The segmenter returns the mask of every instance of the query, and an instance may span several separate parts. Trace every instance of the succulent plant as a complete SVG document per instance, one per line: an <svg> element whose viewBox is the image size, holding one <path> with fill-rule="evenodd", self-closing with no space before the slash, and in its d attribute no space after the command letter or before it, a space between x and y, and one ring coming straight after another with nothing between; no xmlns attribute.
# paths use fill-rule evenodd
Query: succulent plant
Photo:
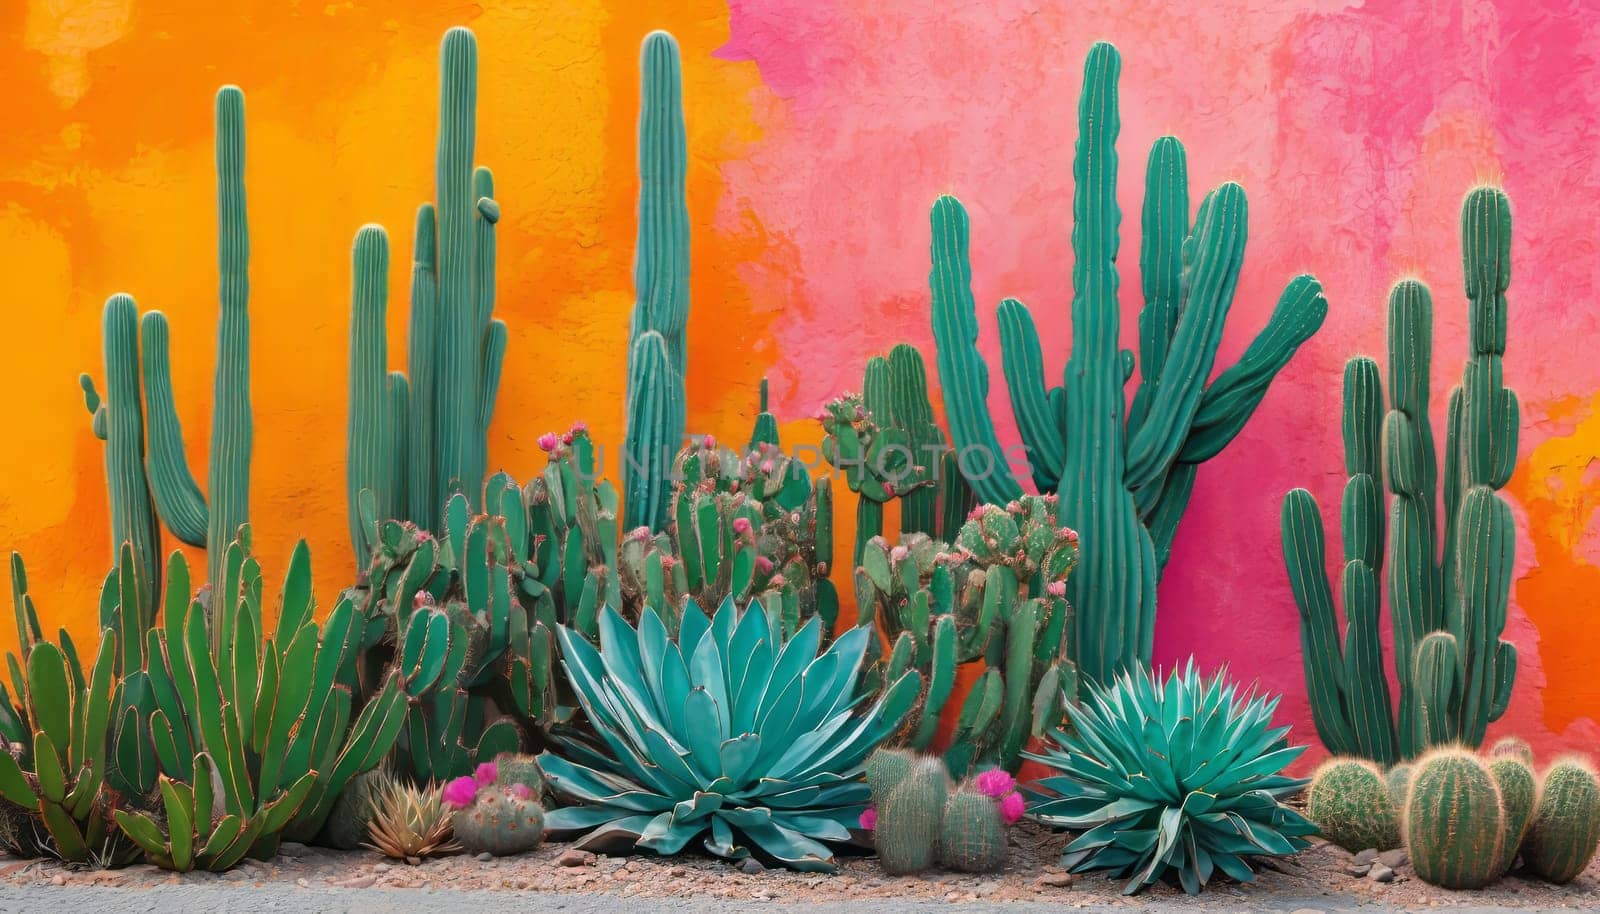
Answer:
<svg viewBox="0 0 1600 914"><path fill-rule="evenodd" d="M1385 765L1415 757L1435 745L1479 746L1489 723L1501 717L1510 701L1517 661L1516 647L1502 639L1515 552L1514 518L1498 491L1512 475L1517 447L1518 406L1515 394L1503 386L1511 241L1510 203L1500 189L1480 186L1467 194L1462 207L1462 234L1471 349L1460 384L1450 393L1442 472L1428 414L1433 306L1427 286L1410 279L1395 284L1388 299L1389 405L1385 415L1379 365L1364 356L1347 362L1344 384L1345 466L1349 477L1342 502L1344 626L1340 628L1326 571L1323 523L1314 497L1302 488L1284 499L1281 520L1286 567L1300 613L1306 678L1315 725L1322 741L1334 753L1364 756ZM1391 700L1379 636L1380 594L1386 590L1393 623L1398 699ZM1393 496L1387 509L1379 484ZM1385 553L1384 516L1390 520Z"/></svg>
<svg viewBox="0 0 1600 914"><path fill-rule="evenodd" d="M215 112L220 315L212 413L208 484L203 495L189 467L171 381L167 318L161 311L149 311L140 319L135 301L125 293L111 296L103 310L106 399L102 401L88 373L79 377L95 435L105 441L113 559L120 565L130 553L138 574L138 592L129 600L148 621L161 598L160 521L184 544L208 548L208 581L221 585L226 547L249 518L249 471L252 448L248 297L249 242L244 179L245 149L244 95L236 86L224 86L216 93Z"/></svg>
<svg viewBox="0 0 1600 914"><path fill-rule="evenodd" d="M1506 736L1497 741L1491 748L1488 754L1491 759L1508 758L1517 760L1528 766L1532 766L1534 762L1534 756L1532 748L1525 740L1515 736Z"/></svg>
<svg viewBox="0 0 1600 914"><path fill-rule="evenodd" d="M1015 299L1003 300L998 309L1003 372L1037 491L1060 494L1060 522L1084 535L1084 564L1068 582L1067 597L1075 608L1072 660L1087 680L1106 683L1118 672L1152 659L1157 585L1200 464L1219 453L1243 427L1278 371L1320 326L1328 308L1316 279L1303 275L1289 282L1267 325L1236 364L1214 375L1216 355L1244 256L1248 202L1240 185L1228 182L1206 195L1192 224L1185 152L1175 137L1157 139L1148 160L1140 263L1145 303L1139 317L1140 384L1127 410L1123 392L1134 371L1133 353L1121 348L1118 255L1117 154L1119 53L1104 42L1093 45L1085 63L1074 171L1072 351L1057 385L1046 379L1039 335L1029 309ZM996 433L988 398L989 372L978 347L979 324L971 286L967 214L956 198L945 196L932 206L932 324L939 379L954 448L962 455L963 470L981 502L1004 505L1023 493Z"/></svg>
<svg viewBox="0 0 1600 914"><path fill-rule="evenodd" d="M1488 761L1488 770L1499 791L1502 805L1502 836L1501 850L1494 868L1497 876L1505 874L1513 865L1531 820L1538 791L1537 781L1529 765L1520 758L1513 756L1491 757Z"/></svg>
<svg viewBox="0 0 1600 914"><path fill-rule="evenodd" d="M376 807L369 829L368 846L390 858L405 861L414 865L426 857L446 855L460 849L452 840L452 813L442 802L442 788L439 784L420 788L395 779L388 785Z"/></svg>
<svg viewBox="0 0 1600 914"><path fill-rule="evenodd" d="M1477 889L1497 879L1504 840L1505 822L1499 789L1485 764L1469 750L1449 747L1434 750L1415 763L1404 820L1407 849L1419 879L1449 889Z"/></svg>
<svg viewBox="0 0 1600 914"><path fill-rule="evenodd" d="M791 637L754 599L742 612L730 597L710 619L690 600L675 636L653 608L643 610L636 630L609 606L600 613L598 649L569 627L558 628L564 668L599 742L563 744L565 758L546 751L538 759L553 792L571 805L549 812L546 829L552 837L579 835L576 847L676 853L697 837L715 855L739 860L754 854L792 869L829 871L836 865L826 842L848 841L871 793L862 778L866 756L893 731L918 694L918 675L908 671L873 703L857 703L859 670L871 630L851 627L822 650L822 620L811 617Z"/></svg>
<svg viewBox="0 0 1600 914"><path fill-rule="evenodd" d="M1006 852L1005 824L1000 806L996 799L970 785L964 784L951 793L944 807L937 848L939 863L946 868L960 872L981 873L997 872L1004 867Z"/></svg>
<svg viewBox="0 0 1600 914"><path fill-rule="evenodd" d="M478 789L469 803L454 810L452 816L455 839L468 851L474 853L486 852L498 856L518 854L534 849L543 839L545 814L532 790L521 783L503 787L491 783Z"/></svg>
<svg viewBox="0 0 1600 914"><path fill-rule="evenodd" d="M874 797L877 813L873 836L874 847L885 871L893 875L913 874L931 868L936 861L943 832L943 820L946 803L954 786L942 761L935 757L918 758L905 774L881 799Z"/></svg>
<svg viewBox="0 0 1600 914"><path fill-rule="evenodd" d="M1392 803L1388 785L1378 767L1365 759L1337 758L1326 760L1313 775L1306 796L1306 814L1330 842L1353 852L1371 848L1386 850L1402 846L1398 812Z"/></svg>
<svg viewBox="0 0 1600 914"><path fill-rule="evenodd" d="M1386 785L1391 805L1396 811L1397 817L1403 818L1403 813L1408 799L1412 766L1407 763L1390 768L1384 775Z"/></svg>
<svg viewBox="0 0 1600 914"><path fill-rule="evenodd" d="M1187 893L1197 894L1216 871L1245 883L1254 879L1247 858L1293 854L1307 846L1317 827L1280 800L1300 791L1308 782L1278 774L1305 750L1287 744L1288 729L1270 725L1278 699L1240 693L1222 674L1203 679L1192 661L1163 680L1141 672L1121 674L1105 686L1092 685L1085 700L1070 711L1071 730L1057 730L1043 753L1026 756L1051 768L1053 774L1039 781L1028 813L1039 821L1078 832L1062 853L1062 866L1074 874L1105 869L1112 878L1127 878L1124 894L1133 894L1161 879L1176 881Z"/></svg>
<svg viewBox="0 0 1600 914"><path fill-rule="evenodd" d="M1544 879L1557 884L1570 882L1587 867L1600 841L1600 785L1587 761L1579 759L1565 759L1555 763L1543 774L1534 813L1521 846L1521 855L1527 869Z"/></svg>
<svg viewBox="0 0 1600 914"><path fill-rule="evenodd" d="M349 781L337 797L324 826L320 841L328 846L344 850L353 850L367 844L371 826L379 805L396 780L394 775L384 768L380 767L358 774Z"/></svg>
<svg viewBox="0 0 1600 914"><path fill-rule="evenodd" d="M904 749L883 747L875 750L868 757L865 764L864 774L872 795L876 799L884 798L907 775L918 758L915 752Z"/></svg>
<svg viewBox="0 0 1600 914"><path fill-rule="evenodd" d="M520 785L528 789L536 800L543 797L547 790L547 784L535 756L512 753L502 753L494 758L493 763L497 772L495 783L502 787L509 788Z"/></svg>

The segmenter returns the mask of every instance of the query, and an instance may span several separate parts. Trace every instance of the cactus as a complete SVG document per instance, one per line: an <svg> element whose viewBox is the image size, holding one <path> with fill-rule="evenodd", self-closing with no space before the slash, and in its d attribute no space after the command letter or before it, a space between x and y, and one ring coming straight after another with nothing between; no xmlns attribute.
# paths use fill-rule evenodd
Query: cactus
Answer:
<svg viewBox="0 0 1600 914"><path fill-rule="evenodd" d="M1350 360L1345 371L1343 419L1347 475L1342 507L1344 567L1341 577L1345 622L1342 643L1325 565L1324 533L1317 503L1305 489L1292 490L1282 504L1282 535L1286 565L1300 615L1306 674L1315 725L1324 744L1335 753L1365 756L1385 765L1420 755L1431 746L1458 742L1475 748L1509 704L1517 657L1515 647L1502 639L1514 558L1514 522L1508 505L1496 493L1512 474L1517 444L1518 407L1515 394L1502 386L1511 231L1509 201L1497 188L1479 187L1467 194L1462 210L1464 260L1472 347L1460 384L1451 392L1443 472L1443 519L1436 509L1440 473L1428 413L1432 318L1428 288L1413 279L1396 283L1389 297L1389 410L1380 423L1382 390L1377 363L1363 357ZM1380 575L1387 560L1387 598L1393 621L1398 702L1391 702L1379 638ZM1385 556L1384 499L1378 488L1380 475L1392 496Z"/></svg>
<svg viewBox="0 0 1600 914"><path fill-rule="evenodd" d="M358 230L353 251L347 499L352 543L358 565L365 566L374 550L372 520L403 519L433 533L441 530L440 508L455 494L463 494L474 510L481 510L487 464L487 433L495 405L507 341L507 325L492 317L495 297L495 226L501 216L489 168L474 167L478 59L475 35L459 26L446 32L440 50L440 122L436 159L436 203L421 204L416 220L406 372L386 370L386 320L389 259L387 234L380 225L367 225ZM362 492L372 492L371 518L365 516Z"/></svg>
<svg viewBox="0 0 1600 914"><path fill-rule="evenodd" d="M321 843L342 850L354 850L364 845L368 840L371 824L376 814L378 805L394 783L394 776L382 768L375 768L352 778L338 795L326 821L321 837Z"/></svg>
<svg viewBox="0 0 1600 914"><path fill-rule="evenodd" d="M639 120L639 222L634 275L636 301L632 315L627 380L627 416L623 474L625 527L662 531L670 521L668 463L683 443L686 419L686 329L689 311L690 238L685 189L687 158L682 102L682 80L677 42L668 33L657 31L644 38L641 54L641 104Z"/></svg>
<svg viewBox="0 0 1600 914"><path fill-rule="evenodd" d="M245 151L244 98L238 87L225 86L217 92L215 104L220 310L207 491L203 496L189 468L173 393L166 315L159 311L146 312L136 328L137 308L132 297L120 294L109 298L104 311L106 400L102 402L89 375L79 376L95 435L105 440L114 561L123 561L123 543L131 543L140 576L137 606L146 619L152 618L161 595L160 530L151 502L169 531L183 543L208 548L208 581L221 583L225 548L249 517L249 472L252 447L248 298L249 241L243 176Z"/></svg>
<svg viewBox="0 0 1600 914"><path fill-rule="evenodd" d="M1504 838L1504 817L1499 789L1483 762L1468 750L1444 747L1425 756L1415 764L1405 815L1405 837L1411 859L1419 879L1449 889L1474 889L1483 887L1499 876L1498 865Z"/></svg>
<svg viewBox="0 0 1600 914"><path fill-rule="evenodd" d="M1568 759L1553 764L1543 775L1536 806L1521 847L1522 858L1528 870L1553 883L1564 884L1571 881L1587 867L1600 841L1600 784L1586 760Z"/></svg>
<svg viewBox="0 0 1600 914"><path fill-rule="evenodd" d="M1385 782L1391 805L1396 811L1398 815L1402 815L1408 799L1412 769L1411 765L1397 765L1385 772Z"/></svg>
<svg viewBox="0 0 1600 914"><path fill-rule="evenodd" d="M544 813L530 789L522 785L507 787L492 786L479 790L471 805L453 812L452 821L456 839L469 853L487 852L496 856L518 854L534 849L543 839Z"/></svg>
<svg viewBox="0 0 1600 914"><path fill-rule="evenodd" d="M535 756L512 753L502 753L493 759L497 774L495 784L502 787L509 788L519 785L527 788L535 800L539 799L547 792L547 786L544 776Z"/></svg>
<svg viewBox="0 0 1600 914"><path fill-rule="evenodd" d="M884 869L895 876L925 871L934 864L942 832L943 811L952 787L948 773L940 759L922 758L914 762L902 780L894 786L878 805L878 815L873 837L874 845Z"/></svg>
<svg viewBox="0 0 1600 914"><path fill-rule="evenodd" d="M1532 816L1537 792L1537 782L1528 764L1519 758L1505 757L1491 757L1488 762L1488 769L1500 792L1503 814L1503 836L1500 854L1495 865L1496 876L1508 872L1514 862Z"/></svg>
<svg viewBox="0 0 1600 914"><path fill-rule="evenodd" d="M1533 766L1534 758L1532 747L1524 740L1515 736L1506 736L1497 741L1490 749L1489 754L1490 759L1508 758L1520 761L1525 765Z"/></svg>
<svg viewBox="0 0 1600 914"><path fill-rule="evenodd" d="M879 748L868 757L865 767L865 777L874 799L880 801L887 797L890 791L908 775L917 759L916 754L908 750L891 748Z"/></svg>
<svg viewBox="0 0 1600 914"><path fill-rule="evenodd" d="M369 828L367 846L392 859L403 860L414 865L420 863L423 858L448 854L461 849L452 840L452 812L443 802L441 786L416 787L395 779L390 783L377 804Z"/></svg>
<svg viewBox="0 0 1600 914"><path fill-rule="evenodd" d="M1006 837L1000 811L995 800L973 787L964 785L951 794L944 808L937 850L939 863L947 868L961 872L980 873L996 872L1003 868L1006 855Z"/></svg>
<svg viewBox="0 0 1600 914"><path fill-rule="evenodd" d="M1060 493L1062 523L1081 532L1087 545L1083 566L1067 584L1074 611L1076 663L1088 680L1104 682L1136 661L1149 664L1153 645L1156 587L1200 463L1215 455L1237 434L1298 346L1321 326L1327 307L1316 279L1301 275L1288 284L1268 324L1236 364L1210 380L1243 257L1246 232L1246 194L1230 182L1207 194L1191 227L1184 148L1171 136L1156 141L1147 168L1141 259L1145 304L1139 318L1142 382L1125 416L1124 388L1134 369L1133 353L1119 349L1117 162L1119 52L1109 44L1096 43L1086 58L1074 171L1072 350L1059 387L1047 384L1035 320L1021 302L1007 298L998 310L1004 374L1037 489ZM933 205L931 292L938 370L952 437L964 473L981 501L1004 505L1022 492L996 436L987 400L988 371L977 346L978 324L971 290L967 213L953 197L942 197Z"/></svg>
<svg viewBox="0 0 1600 914"><path fill-rule="evenodd" d="M1306 813L1329 841L1353 852L1371 848L1386 850L1402 845L1396 806L1392 804L1388 786L1378 768L1364 759L1333 758L1323 763L1313 775L1306 799Z"/></svg>

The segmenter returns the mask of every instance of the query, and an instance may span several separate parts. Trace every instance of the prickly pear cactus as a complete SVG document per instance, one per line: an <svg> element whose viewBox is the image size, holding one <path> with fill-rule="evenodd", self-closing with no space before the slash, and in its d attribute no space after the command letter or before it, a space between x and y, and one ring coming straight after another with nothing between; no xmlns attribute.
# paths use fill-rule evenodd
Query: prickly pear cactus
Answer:
<svg viewBox="0 0 1600 914"><path fill-rule="evenodd" d="M1329 841L1353 852L1371 848L1386 850L1401 846L1398 811L1391 802L1388 786L1378 768L1366 760L1335 757L1323 763L1314 774L1306 797L1306 813Z"/></svg>
<svg viewBox="0 0 1600 914"><path fill-rule="evenodd" d="M1487 885L1499 876L1497 869L1504 839L1504 817L1499 789L1483 762L1473 753L1457 749L1438 749L1418 761L1414 767L1405 818L1405 834L1411 859L1419 879L1449 889L1476 889Z"/></svg>
<svg viewBox="0 0 1600 914"><path fill-rule="evenodd" d="M1521 846L1522 859L1530 871L1551 882L1561 884L1568 883L1586 868L1600 841L1600 786L1592 769L1585 760L1570 759L1554 763L1544 774L1535 811Z"/></svg>

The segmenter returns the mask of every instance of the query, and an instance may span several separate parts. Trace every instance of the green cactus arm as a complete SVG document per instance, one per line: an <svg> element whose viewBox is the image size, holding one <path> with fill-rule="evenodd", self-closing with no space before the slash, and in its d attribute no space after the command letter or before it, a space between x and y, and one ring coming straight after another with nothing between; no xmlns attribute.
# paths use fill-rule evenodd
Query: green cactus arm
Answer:
<svg viewBox="0 0 1600 914"><path fill-rule="evenodd" d="M91 429L97 438L105 440L107 436L106 413L92 377L86 373L81 373L79 377L79 385L84 397L86 409L91 414Z"/></svg>
<svg viewBox="0 0 1600 914"><path fill-rule="evenodd" d="M1294 278L1285 289L1267 325L1252 342L1238 362L1224 371L1206 390L1178 459L1183 462L1198 463L1214 457L1237 435L1261 401L1273 379L1295 353L1324 323L1328 306L1320 283L1308 273Z"/></svg>
<svg viewBox="0 0 1600 914"><path fill-rule="evenodd" d="M1464 661L1461 712L1461 737L1470 745L1477 745L1483 738L1498 697L1500 678L1496 671L1498 645L1507 620L1509 593L1514 573L1515 523L1508 505L1488 486L1475 486L1467 491L1462 503L1453 575L1459 583L1458 604L1450 614L1450 628Z"/></svg>
<svg viewBox="0 0 1600 914"><path fill-rule="evenodd" d="M491 319L495 302L496 270L495 225L499 218L499 207L493 198L494 190L492 171L481 166L474 171L472 192L475 200L474 225L474 263L472 287L475 302L476 335L480 348L477 365L478 375L475 396L476 418L471 445L470 473L464 484L475 504L479 503L488 463L488 432L497 395L507 338L505 323Z"/></svg>
<svg viewBox="0 0 1600 914"><path fill-rule="evenodd" d="M760 380L759 391L758 412L747 447L753 450L763 443L775 446L779 444L779 432L775 417L768 410L768 379L764 377Z"/></svg>
<svg viewBox="0 0 1600 914"><path fill-rule="evenodd" d="M1160 490L1155 486L1177 458L1197 414L1220 340L1225 318L1231 306L1247 238L1247 199L1241 186L1230 182L1211 192L1201 206L1193 234L1185 246L1185 299L1169 353L1150 403L1148 418L1127 444L1126 485L1134 492L1142 509L1153 503Z"/></svg>
<svg viewBox="0 0 1600 914"><path fill-rule="evenodd" d="M139 325L137 306L131 297L119 293L108 299L103 312L103 335L106 399L94 409L96 427L106 441L105 456L111 519L112 555L120 561L125 544L131 544L134 559L145 571L140 607L153 612L162 577L159 560L160 530L146 474L144 409L140 398ZM86 405L90 404L93 387L90 381L86 390Z"/></svg>
<svg viewBox="0 0 1600 914"><path fill-rule="evenodd" d="M441 103L436 165L439 336L434 417L438 436L438 481L444 493L462 492L475 503L481 495L470 486L478 428L479 365L482 331L472 287L477 197L472 194L477 92L477 45L471 31L458 27L447 31L441 47Z"/></svg>
<svg viewBox="0 0 1600 914"><path fill-rule="evenodd" d="M426 203L419 206L415 227L407 353L407 372L413 398L408 425L406 515L423 530L436 530L438 525L438 511L447 498L437 481L436 447L437 435L435 411L439 330L436 219L434 204Z"/></svg>
<svg viewBox="0 0 1600 914"><path fill-rule="evenodd" d="M216 95L216 165L218 192L220 311L208 471L208 562L210 582L219 580L224 544L230 543L249 518L250 465L253 446L252 412L250 398L250 358L248 296L249 239L244 180L245 150L244 97L238 87L224 86Z"/></svg>
<svg viewBox="0 0 1600 914"><path fill-rule="evenodd" d="M1426 747L1454 743L1462 738L1459 722L1465 682L1461 659L1461 646L1450 632L1435 631L1423 638L1417 648L1412 676L1413 726L1412 740L1415 744L1411 754L1420 754Z"/></svg>
<svg viewBox="0 0 1600 914"><path fill-rule="evenodd" d="M148 478L157 509L167 528L184 544L201 547L206 546L209 514L205 500L189 467L184 450L182 432L174 400L168 351L168 323L162 311L149 311L140 320L140 348L149 437L147 459Z"/></svg>
<svg viewBox="0 0 1600 914"><path fill-rule="evenodd" d="M352 287L347 476L347 498L348 520L357 567L364 567L371 557L370 531L360 513L360 492L371 489L378 505L386 514L396 494L389 488L385 466L392 458L390 451L392 438L387 427L387 341L386 320L389 251L386 233L381 226L369 224L358 231L352 249Z"/></svg>
<svg viewBox="0 0 1600 914"><path fill-rule="evenodd" d="M1347 563L1342 574L1343 603L1346 619L1343 659L1343 695L1346 715L1357 754L1388 766L1400 761L1391 708L1392 703L1383 661L1379 624L1380 592L1375 571L1363 561L1354 559Z"/></svg>
<svg viewBox="0 0 1600 914"><path fill-rule="evenodd" d="M1463 269L1466 293L1470 303L1470 338L1472 352L1479 355L1502 355L1506 352L1507 308L1505 294L1509 286L1511 270L1511 213L1509 199L1501 189L1490 186L1480 186L1471 190L1463 201L1462 226Z"/></svg>
<svg viewBox="0 0 1600 914"><path fill-rule="evenodd" d="M406 448L408 442L410 415L412 400L409 382L403 371L387 372L385 388L385 420L384 429L387 439L383 472L389 497L385 512L386 518L405 517L406 494L408 487Z"/></svg>
<svg viewBox="0 0 1600 914"><path fill-rule="evenodd" d="M895 426L903 430L913 468L896 484L902 501L901 533L924 533L934 537L939 533L938 492L933 485L940 457L947 448L944 436L936 423L928 394L926 370L921 354L912 346L902 343L892 347L887 360L889 380L889 411Z"/></svg>
<svg viewBox="0 0 1600 914"><path fill-rule="evenodd" d="M929 277L933 334L936 345L936 363L951 437L964 475L981 502L1004 504L1023 492L1006 463L990 415L988 405L988 370L976 345L979 331L971 285L968 216L958 200L945 194L934 203L931 213L931 268Z"/></svg>
<svg viewBox="0 0 1600 914"><path fill-rule="evenodd" d="M1326 573L1326 554L1324 529L1317 503L1309 491L1295 488L1284 499L1281 516L1281 535L1287 572L1300 617L1303 661L1314 724L1322 743L1334 754L1354 752L1356 747L1355 733L1345 706L1346 675L1331 588Z"/></svg>
<svg viewBox="0 0 1600 914"><path fill-rule="evenodd" d="M485 335L481 360L482 377L480 387L480 395L477 420L484 440L483 472L478 473L479 477L483 476L487 465L487 437L501 381L503 364L508 342L508 328L504 321L492 320L489 324Z"/></svg>
<svg viewBox="0 0 1600 914"><path fill-rule="evenodd" d="M1169 561L1177 528L1193 490L1199 465L1181 462L1174 465L1165 478L1162 491L1144 522L1150 534L1158 568L1157 577Z"/></svg>
<svg viewBox="0 0 1600 914"><path fill-rule="evenodd" d="M1064 445L1062 429L1055 407L1051 404L1044 375L1041 345L1032 316L1024 304L1016 299L1006 298L1000 303L997 314L1002 354L1002 366L1019 432L1028 446L1028 457L1038 491L1051 491L1059 484L1064 458Z"/></svg>
<svg viewBox="0 0 1600 914"><path fill-rule="evenodd" d="M676 441L671 438L667 420L673 414L675 396L681 393L681 380L672 369L668 345L659 333L648 331L640 336L633 349L628 397L629 432L624 453L624 527L630 529L643 526L658 530L670 504L669 477L671 454Z"/></svg>
<svg viewBox="0 0 1600 914"><path fill-rule="evenodd" d="M1154 142L1147 160L1146 181L1141 227L1141 276L1145 303L1139 314L1139 365L1143 377L1129 411L1127 434L1134 438L1147 417L1152 400L1160 384L1182 306L1183 243L1190 233L1186 152L1176 137L1166 136Z"/></svg>

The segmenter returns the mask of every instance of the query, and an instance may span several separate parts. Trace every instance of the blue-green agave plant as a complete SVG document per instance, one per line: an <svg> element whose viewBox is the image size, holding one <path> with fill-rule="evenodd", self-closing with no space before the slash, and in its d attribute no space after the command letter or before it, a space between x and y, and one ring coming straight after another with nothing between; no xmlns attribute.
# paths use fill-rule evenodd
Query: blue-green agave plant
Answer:
<svg viewBox="0 0 1600 914"><path fill-rule="evenodd" d="M1055 731L1043 754L1027 754L1057 772L1039 781L1030 792L1030 817L1081 833L1065 847L1060 865L1074 873L1104 870L1113 878L1129 878L1123 893L1131 895L1160 879L1175 880L1187 893L1197 894L1217 871L1246 883L1254 878L1247 858L1291 854L1307 846L1316 826L1279 801L1300 791L1308 781L1278 774L1306 748L1288 745L1288 727L1273 728L1270 721L1279 699L1240 693L1221 673L1203 679L1191 659L1181 673L1175 671L1163 682L1141 670L1121 674L1108 687L1090 686L1087 698L1069 711L1073 731Z"/></svg>
<svg viewBox="0 0 1600 914"><path fill-rule="evenodd" d="M583 833L576 846L600 850L644 849L672 855L698 837L710 853L736 860L755 854L796 870L832 871L836 863L827 842L848 841L871 793L862 779L866 755L897 728L920 692L920 676L912 670L901 675L870 708L858 708L858 673L872 630L860 626L842 634L820 653L823 624L814 616L785 641L781 623L753 600L742 614L730 598L709 620L693 601L686 602L676 640L653 609L643 611L636 631L611 607L599 619L599 650L566 626L558 629L564 668L603 749L568 744L566 759L547 752L539 760L553 790L572 805L549 813L546 832L557 838Z"/></svg>

